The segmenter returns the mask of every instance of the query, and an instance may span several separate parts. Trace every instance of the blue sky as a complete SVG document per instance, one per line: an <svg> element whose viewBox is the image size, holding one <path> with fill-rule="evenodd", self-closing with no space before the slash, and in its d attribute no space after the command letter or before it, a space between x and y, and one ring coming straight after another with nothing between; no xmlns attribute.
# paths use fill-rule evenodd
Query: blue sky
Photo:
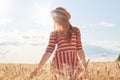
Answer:
<svg viewBox="0 0 120 80"><path fill-rule="evenodd" d="M71 15L72 16L70 20L70 21L73 26L77 26L80 29L82 36L81 36L84 48L86 53L87 59L90 58L92 62L93 61L114 61L120 52L120 36L119 38L120 30L120 22L119 24L120 18L120 4L119 6L120 1L118 0L76 0L72 1L64 0L0 0L0 35L1 33L0 37L0 63L38 63L41 57L44 53L48 43L49 35L53 27L53 22L49 12L59 6L66 8Z"/></svg>

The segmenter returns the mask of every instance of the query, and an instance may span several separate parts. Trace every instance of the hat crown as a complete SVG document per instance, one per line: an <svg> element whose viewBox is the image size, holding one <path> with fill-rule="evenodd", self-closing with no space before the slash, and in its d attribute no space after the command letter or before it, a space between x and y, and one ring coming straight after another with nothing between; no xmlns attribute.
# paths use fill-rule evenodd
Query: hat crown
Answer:
<svg viewBox="0 0 120 80"><path fill-rule="evenodd" d="M59 12L65 14L69 20L71 17L71 16L67 10L65 8L61 7L57 7L54 11L53 9L51 13L54 13Z"/></svg>
<svg viewBox="0 0 120 80"><path fill-rule="evenodd" d="M60 10L65 10L66 12L66 9L62 7L58 7L55 9Z"/></svg>

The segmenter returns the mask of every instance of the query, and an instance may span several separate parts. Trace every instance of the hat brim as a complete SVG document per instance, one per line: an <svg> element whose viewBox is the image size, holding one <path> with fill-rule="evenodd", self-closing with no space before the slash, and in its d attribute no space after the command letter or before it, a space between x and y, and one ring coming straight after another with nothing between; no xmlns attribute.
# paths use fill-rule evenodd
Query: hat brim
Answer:
<svg viewBox="0 0 120 80"><path fill-rule="evenodd" d="M53 10L50 12L52 16L54 16L52 14L58 12L62 13L67 16L68 19L72 18L71 17L69 13L65 10L60 10L54 9L56 10Z"/></svg>

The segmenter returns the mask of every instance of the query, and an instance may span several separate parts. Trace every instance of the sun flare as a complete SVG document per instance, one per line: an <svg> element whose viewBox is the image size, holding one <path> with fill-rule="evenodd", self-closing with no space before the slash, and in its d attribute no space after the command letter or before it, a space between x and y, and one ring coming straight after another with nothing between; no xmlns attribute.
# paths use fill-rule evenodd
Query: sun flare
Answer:
<svg viewBox="0 0 120 80"><path fill-rule="evenodd" d="M37 5L36 8L36 14L35 12L36 16L35 14L36 18L34 22L39 24L43 26L47 26L52 24L52 21L50 15L50 10L51 10L49 6L45 6Z"/></svg>

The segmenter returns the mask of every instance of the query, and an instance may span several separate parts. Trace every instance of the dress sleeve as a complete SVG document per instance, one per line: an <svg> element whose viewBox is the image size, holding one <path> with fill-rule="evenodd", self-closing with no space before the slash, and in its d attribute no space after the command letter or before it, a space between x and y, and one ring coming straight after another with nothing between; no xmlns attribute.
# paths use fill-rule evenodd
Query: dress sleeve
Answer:
<svg viewBox="0 0 120 80"><path fill-rule="evenodd" d="M82 48L81 35L80 31L77 27L77 47L78 51L79 49L83 49Z"/></svg>
<svg viewBox="0 0 120 80"><path fill-rule="evenodd" d="M47 52L51 52L52 53L54 51L56 43L56 36L54 32L51 32L48 45L46 51Z"/></svg>

